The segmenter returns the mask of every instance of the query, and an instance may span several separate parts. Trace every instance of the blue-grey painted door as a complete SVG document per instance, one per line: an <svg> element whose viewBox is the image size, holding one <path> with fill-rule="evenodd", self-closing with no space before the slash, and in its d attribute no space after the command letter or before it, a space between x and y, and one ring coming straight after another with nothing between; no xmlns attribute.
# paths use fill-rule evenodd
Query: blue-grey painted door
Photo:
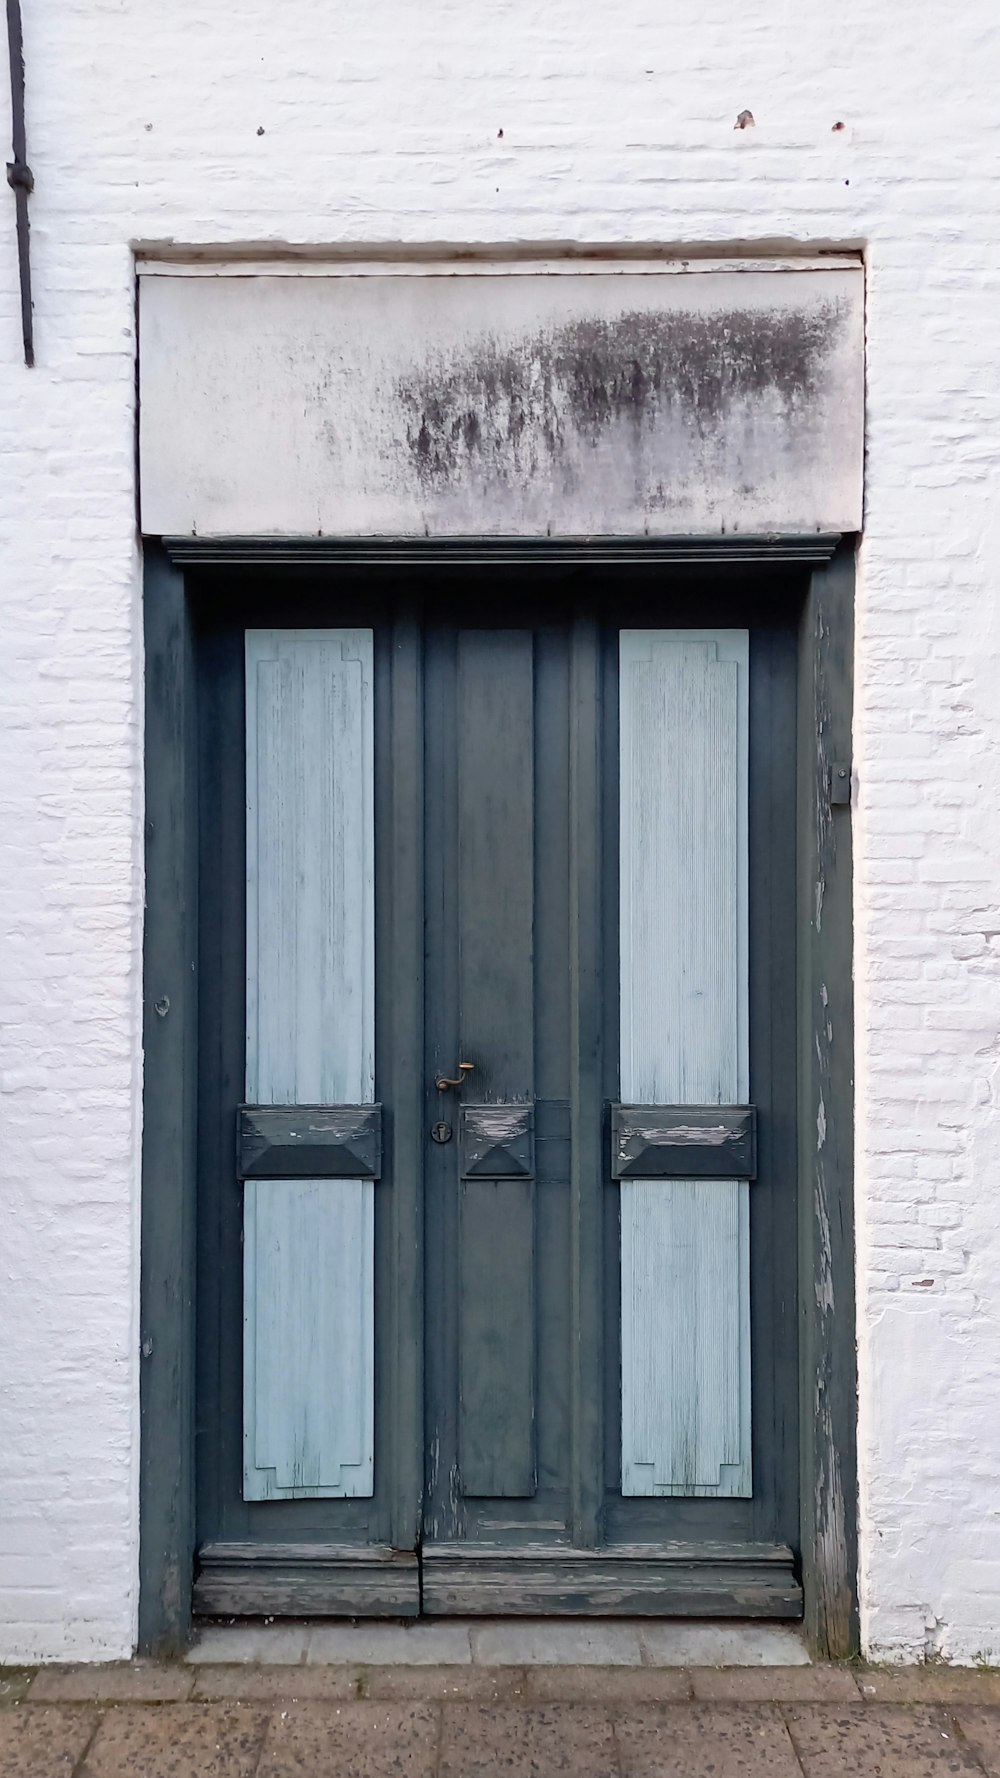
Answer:
<svg viewBox="0 0 1000 1778"><path fill-rule="evenodd" d="M346 585L327 591L256 588L252 610L215 609L203 635L201 962L210 1065L202 1085L202 1202L199 1215L201 1609L408 1614L523 1610L796 1613L794 1134L794 613L776 614L763 598L690 600L592 577L494 573L490 583L456 567L450 581Z"/></svg>

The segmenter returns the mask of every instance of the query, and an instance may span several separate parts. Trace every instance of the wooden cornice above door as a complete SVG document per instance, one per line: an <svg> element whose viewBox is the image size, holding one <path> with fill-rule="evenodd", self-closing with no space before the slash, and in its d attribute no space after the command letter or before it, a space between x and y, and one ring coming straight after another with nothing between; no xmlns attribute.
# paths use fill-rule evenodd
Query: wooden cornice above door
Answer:
<svg viewBox="0 0 1000 1778"><path fill-rule="evenodd" d="M171 266L140 275L140 471L142 527L146 535L226 538L717 537L857 532L862 524L864 280L861 264L717 266L593 262L535 268L438 262L401 268L343 264L295 277L283 269L218 267L215 275L189 276Z"/></svg>
<svg viewBox="0 0 1000 1778"><path fill-rule="evenodd" d="M823 532L802 536L791 534L670 537L560 537L533 539L500 537L468 538L345 537L285 538L270 536L163 536L162 543L168 559L179 568L269 567L456 566L590 565L647 565L697 569L769 566L820 567L831 561L842 536Z"/></svg>

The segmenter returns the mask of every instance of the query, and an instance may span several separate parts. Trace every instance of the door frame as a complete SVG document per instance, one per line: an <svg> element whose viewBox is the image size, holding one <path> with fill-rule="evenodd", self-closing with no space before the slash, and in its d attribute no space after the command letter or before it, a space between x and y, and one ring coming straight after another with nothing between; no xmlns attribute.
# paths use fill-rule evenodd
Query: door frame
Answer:
<svg viewBox="0 0 1000 1778"><path fill-rule="evenodd" d="M690 590L705 571L730 579L735 593L747 572L802 589L798 655L797 874L799 1346L801 1549L806 1631L817 1654L843 1658L858 1647L856 1434L857 1406L853 1208L853 1056L851 758L855 539L819 535L803 538L338 540L316 539L144 539L145 739L145 916L143 970L144 1071L141 1228L139 1645L143 1652L176 1652L190 1636L195 1527L195 1214L198 1070L196 697L192 594L218 568L332 568L339 564L487 566L500 563L655 565ZM418 1289L401 1293L393 1336L398 1355L393 1422L403 1451L419 1464L422 1369ZM396 844L416 846L422 785L410 759L399 762L402 794L392 798ZM401 1255L419 1252L421 1205L416 1187L394 1206L393 1237ZM422 997L420 971L411 968L397 1018L418 1022ZM419 684L414 671L402 673L392 695L415 701L411 718L419 722ZM413 931L394 931L395 941L420 957L419 922ZM412 926L415 915L401 904L393 919Z"/></svg>

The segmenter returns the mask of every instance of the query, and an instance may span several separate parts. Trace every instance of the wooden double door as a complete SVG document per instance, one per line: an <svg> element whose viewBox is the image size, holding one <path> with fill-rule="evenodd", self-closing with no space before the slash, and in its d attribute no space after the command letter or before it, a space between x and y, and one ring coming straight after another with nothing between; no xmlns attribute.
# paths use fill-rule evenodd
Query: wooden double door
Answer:
<svg viewBox="0 0 1000 1778"><path fill-rule="evenodd" d="M200 1030L198 1256L198 1610L208 1613L798 1613L795 1164L795 614L751 586L742 593L594 572L455 568L443 572L246 583L204 603L199 626Z"/></svg>

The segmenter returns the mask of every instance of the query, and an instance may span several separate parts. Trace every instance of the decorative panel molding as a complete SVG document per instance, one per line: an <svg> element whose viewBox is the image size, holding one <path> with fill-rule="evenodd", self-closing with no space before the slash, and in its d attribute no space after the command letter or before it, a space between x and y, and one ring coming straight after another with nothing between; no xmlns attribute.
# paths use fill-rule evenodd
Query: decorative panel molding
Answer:
<svg viewBox="0 0 1000 1778"><path fill-rule="evenodd" d="M530 1151L535 1062L535 658L532 631L469 629L457 635L458 830L458 979L460 1056L474 1061L467 1090L477 1101L460 1110L461 1172L458 1265L458 1485L463 1496L480 1499L524 1499L535 1494L537 1477L536 1292L535 1189Z"/></svg>
<svg viewBox="0 0 1000 1778"><path fill-rule="evenodd" d="M317 1495L344 1496L371 1495L373 1471L373 1355L371 1306L373 1299L373 1184L369 1181L279 1179L247 1182L244 1207L245 1425L245 1499L263 1499Z"/></svg>
<svg viewBox="0 0 1000 1778"><path fill-rule="evenodd" d="M611 1128L612 1178L620 1179L641 1177L658 1178L685 1177L754 1179L756 1172L756 1115L754 1107L636 1106L612 1105Z"/></svg>
<svg viewBox="0 0 1000 1778"><path fill-rule="evenodd" d="M287 1108L243 1105L238 1110L237 1139L237 1173L240 1178L338 1177L379 1179L381 1171L382 1129L381 1106L295 1106Z"/></svg>
<svg viewBox="0 0 1000 1778"><path fill-rule="evenodd" d="M621 1091L623 1104L678 1109L745 1106L748 1095L748 634L744 631L645 631L622 631L620 647ZM746 1178L671 1177L654 1180L622 1178L621 1192L622 1340L622 1488L626 1495L749 1495L750 1488L749 1186Z"/></svg>
<svg viewBox="0 0 1000 1778"><path fill-rule="evenodd" d="M532 1177L534 1173L534 1116L532 1106L498 1104L474 1105L466 1104L460 1107L460 1130L462 1178Z"/></svg>
<svg viewBox="0 0 1000 1778"><path fill-rule="evenodd" d="M247 1099L266 1124L267 1108L294 1107L293 1126L322 1108L364 1107L374 1102L374 898L372 632L362 631L248 632L246 642L247 805ZM269 1177L247 1178L244 1205L244 1496L254 1500L302 1496L363 1496L372 1494L374 1443L374 1185L371 1177L286 1177L283 1164Z"/></svg>
<svg viewBox="0 0 1000 1778"><path fill-rule="evenodd" d="M279 1105L363 1104L374 1099L374 897L372 631L247 632L247 1103Z"/></svg>
<svg viewBox="0 0 1000 1778"><path fill-rule="evenodd" d="M421 264L390 270L343 265L296 276L218 271L198 278L159 269L140 276L140 471L142 526L146 534L210 537L730 536L855 531L862 525L864 278L862 264L685 266L663 261L633 266L596 261L542 266Z"/></svg>

